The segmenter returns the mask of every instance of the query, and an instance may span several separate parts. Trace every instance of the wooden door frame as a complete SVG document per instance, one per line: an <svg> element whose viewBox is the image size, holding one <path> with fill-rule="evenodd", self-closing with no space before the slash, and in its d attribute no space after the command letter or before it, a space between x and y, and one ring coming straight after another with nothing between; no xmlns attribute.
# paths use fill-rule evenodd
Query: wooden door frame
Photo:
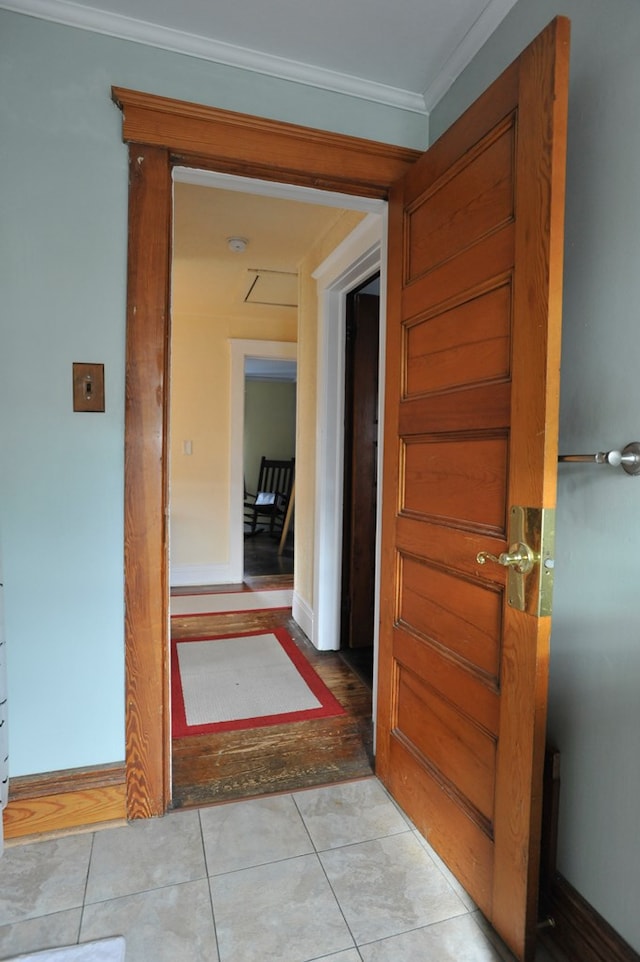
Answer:
<svg viewBox="0 0 640 962"><path fill-rule="evenodd" d="M123 140L129 144L129 205L127 319L125 407L125 539L124 547L125 603L125 703L127 818L146 818L164 814L171 798L171 770L168 645L169 631L167 449L172 187L172 167L190 167L386 200L390 186L420 155L418 151L113 87L112 97L123 113Z"/></svg>

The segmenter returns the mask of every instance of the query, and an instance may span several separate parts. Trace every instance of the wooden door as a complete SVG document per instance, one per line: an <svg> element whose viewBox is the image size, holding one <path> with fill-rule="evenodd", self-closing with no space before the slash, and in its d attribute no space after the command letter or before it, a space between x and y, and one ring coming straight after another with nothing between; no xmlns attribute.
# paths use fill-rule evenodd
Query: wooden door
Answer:
<svg viewBox="0 0 640 962"><path fill-rule="evenodd" d="M558 17L391 190L390 213L381 630L379 664L377 771L387 787L444 859L519 959L530 959L534 950L550 616L538 613L536 588L552 575L552 560L519 579L526 589L526 610L518 610L502 564L477 562L479 552L508 553L514 536L512 507L552 512L555 507L569 22Z"/></svg>
<svg viewBox="0 0 640 962"><path fill-rule="evenodd" d="M344 519L343 530L341 647L371 649L371 659L373 650L375 585L378 436L379 303L379 294L355 292L347 298L345 385Z"/></svg>

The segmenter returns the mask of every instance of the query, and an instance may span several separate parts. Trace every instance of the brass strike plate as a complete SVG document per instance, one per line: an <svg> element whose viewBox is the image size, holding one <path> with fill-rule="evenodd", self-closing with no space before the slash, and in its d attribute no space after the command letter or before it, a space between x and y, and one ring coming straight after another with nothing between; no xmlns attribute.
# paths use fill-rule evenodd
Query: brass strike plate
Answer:
<svg viewBox="0 0 640 962"><path fill-rule="evenodd" d="M514 567L508 568L507 587L507 599L510 606L538 617L551 615L554 577L555 519L555 509L527 508L515 505L510 512L510 523L509 540L512 545L524 544L529 547L536 562L529 573L523 575Z"/></svg>

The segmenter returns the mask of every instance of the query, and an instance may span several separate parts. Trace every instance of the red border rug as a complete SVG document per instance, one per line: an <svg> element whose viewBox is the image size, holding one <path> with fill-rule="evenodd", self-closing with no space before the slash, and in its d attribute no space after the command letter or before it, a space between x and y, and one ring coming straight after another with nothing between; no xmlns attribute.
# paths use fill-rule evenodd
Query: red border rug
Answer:
<svg viewBox="0 0 640 962"><path fill-rule="evenodd" d="M193 638L171 639L171 689L172 711L172 738L178 738L187 736L248 729L346 714L346 711L315 671L285 629L279 627L273 629L217 635L206 635ZM299 711L273 714L191 726L187 725L177 650L177 644L205 641L236 637L248 637L267 633L274 635L289 658L313 694L321 704L317 707Z"/></svg>

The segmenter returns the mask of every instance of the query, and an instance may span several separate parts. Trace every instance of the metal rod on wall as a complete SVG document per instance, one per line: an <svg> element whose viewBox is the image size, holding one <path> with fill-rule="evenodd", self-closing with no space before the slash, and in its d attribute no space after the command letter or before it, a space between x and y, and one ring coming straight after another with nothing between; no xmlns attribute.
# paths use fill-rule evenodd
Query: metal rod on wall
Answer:
<svg viewBox="0 0 640 962"><path fill-rule="evenodd" d="M615 450L593 454L562 455L558 456L558 463L583 463L608 464L615 467L622 467L625 472L630 475L640 475L640 442L631 442L624 447L622 451Z"/></svg>

